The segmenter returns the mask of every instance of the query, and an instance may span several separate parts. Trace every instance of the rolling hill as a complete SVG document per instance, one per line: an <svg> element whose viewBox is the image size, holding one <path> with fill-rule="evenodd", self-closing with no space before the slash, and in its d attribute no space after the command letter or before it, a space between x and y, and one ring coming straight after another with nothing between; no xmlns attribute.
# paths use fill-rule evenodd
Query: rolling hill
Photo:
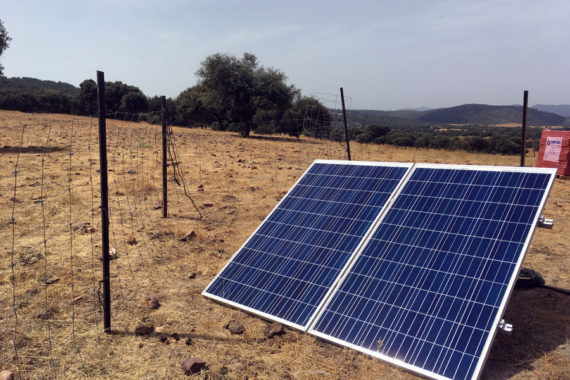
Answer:
<svg viewBox="0 0 570 380"><path fill-rule="evenodd" d="M369 110L350 110L347 117L351 122L358 123L362 125L379 124L395 128L402 127L424 127L436 124L459 124L482 125L492 125L508 123L522 123L522 106L495 106L480 104L467 104L453 107L423 110L423 111L407 109L391 111ZM532 108L528 108L528 125L540 126L570 125L570 118L551 112L547 112Z"/></svg>
<svg viewBox="0 0 570 380"><path fill-rule="evenodd" d="M62 94L74 97L79 95L80 89L68 83L59 81L57 82L49 80L43 80L27 77L13 77L11 78L0 78L0 90L5 92L20 93L29 93L45 91L47 90L61 92Z"/></svg>
<svg viewBox="0 0 570 380"><path fill-rule="evenodd" d="M541 104L537 104L532 107L541 111L549 112L557 114L565 117L570 118L570 104L550 105Z"/></svg>
<svg viewBox="0 0 570 380"><path fill-rule="evenodd" d="M433 110L423 114L417 120L434 123L451 124L472 124L487 125L507 123L520 123L522 119L522 106L495 106L480 104L467 104L458 106ZM563 124L566 118L560 115L548 112L540 111L533 108L528 108L528 125L559 125Z"/></svg>

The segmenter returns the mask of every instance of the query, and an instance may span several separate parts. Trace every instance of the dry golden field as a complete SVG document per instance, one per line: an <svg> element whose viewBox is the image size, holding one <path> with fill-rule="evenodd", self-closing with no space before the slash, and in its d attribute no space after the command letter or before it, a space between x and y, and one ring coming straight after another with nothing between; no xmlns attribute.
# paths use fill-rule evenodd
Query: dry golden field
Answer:
<svg viewBox="0 0 570 380"><path fill-rule="evenodd" d="M163 220L156 204L161 198L160 127L127 121L107 120L111 227L111 247L115 256L111 262L112 334L103 333L100 298L101 260L97 120L91 118L0 111L0 370L9 370L24 379L86 378L103 379L131 378L142 379L186 378L179 363L188 357L199 356L206 360L208 369L192 377L199 379L327 379L412 378L416 376L349 349L339 347L290 329L280 336L265 338L266 321L205 299L200 293L315 158L345 159L344 147L339 143L310 139L254 135L246 140L237 134L200 129L172 128L180 166L191 201L169 167L169 218ZM511 336L498 334L481 378L496 379L570 379L570 297L542 288L514 292L504 318L515 326ZM557 179L543 214L555 220L554 228L537 230L523 264L540 272L548 285L570 290L570 179ZM499 165L518 165L519 157L395 147L352 143L353 160ZM233 318L245 327L244 334L232 335L224 326ZM149 336L137 336L134 330L141 325L152 325L156 330ZM151 310L144 299L153 294L162 306ZM184 242L179 239L190 231L195 233ZM526 165L536 163L531 153Z"/></svg>

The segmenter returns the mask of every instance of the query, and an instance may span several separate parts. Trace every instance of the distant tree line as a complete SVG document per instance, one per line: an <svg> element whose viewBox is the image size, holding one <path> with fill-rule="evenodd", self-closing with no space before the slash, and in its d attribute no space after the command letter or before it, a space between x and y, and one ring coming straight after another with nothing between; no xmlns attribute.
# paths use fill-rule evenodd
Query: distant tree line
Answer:
<svg viewBox="0 0 570 380"><path fill-rule="evenodd" d="M345 139L344 128L340 122L333 123L333 113L315 98L302 96L300 91L286 82L287 76L277 69L261 67L253 54L245 53L242 58L224 54L215 54L207 57L197 72L198 80L196 85L183 91L175 98L167 98L166 105L169 124L191 127L198 126L238 132L246 138L252 131L263 134L285 134L298 137L302 134L312 137L340 141ZM507 154L520 154L520 132L518 128L495 128L484 126L440 126L417 122L408 124L399 119L398 123L391 125L383 125L375 123L351 126L348 131L350 140L365 143L387 144L399 146ZM98 111L97 84L91 79L84 80L78 88L62 82L41 81L33 78L5 78L0 76L0 109L16 110L26 112L65 113L83 115L96 115ZM159 97L148 97L137 87L116 81L105 83L106 112L108 117L157 123L161 121L161 101ZM528 146L537 148L541 129L530 127Z"/></svg>
<svg viewBox="0 0 570 380"><path fill-rule="evenodd" d="M441 149L446 150L463 150L471 152L512 155L520 154L521 144L520 128L491 127L487 126L466 126L445 128L444 126L438 126L405 128L391 127L372 124L364 127L356 126L349 128L349 138L357 142L383 144L408 147ZM542 127L528 127L526 148L538 149Z"/></svg>
<svg viewBox="0 0 570 380"><path fill-rule="evenodd" d="M0 57L2 56L4 52L9 46L10 40L11 42L11 37L9 36L7 31L4 26L2 20L0 20ZM3 67L0 63L0 77L2 77L3 73Z"/></svg>
<svg viewBox="0 0 570 380"><path fill-rule="evenodd" d="M294 136L310 132L311 126L328 127L331 119L329 110L317 100L311 97L302 96L300 91L286 82L287 76L277 69L260 67L254 54L245 53L241 59L225 54L215 54L206 58L197 72L198 84L181 92L176 98L167 99L167 112L170 123L183 126L209 126L215 129L237 131L247 138L252 130L261 133L283 133ZM95 115L98 111L96 82L90 79L83 81L75 93L62 82L41 81L31 78L0 78L0 109L15 110L26 112L66 113L84 115ZM161 110L160 97L148 97L137 87L117 81L105 83L106 110L108 117L123 117L127 113L138 114L139 118L151 122L159 122L157 115ZM306 112L310 112L313 124L302 126Z"/></svg>

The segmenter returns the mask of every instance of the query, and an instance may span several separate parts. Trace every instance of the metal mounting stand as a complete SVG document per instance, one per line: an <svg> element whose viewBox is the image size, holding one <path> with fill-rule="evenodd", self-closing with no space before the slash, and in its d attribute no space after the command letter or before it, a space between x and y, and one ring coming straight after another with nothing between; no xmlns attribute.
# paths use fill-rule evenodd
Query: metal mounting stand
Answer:
<svg viewBox="0 0 570 380"><path fill-rule="evenodd" d="M503 332L509 335L511 335L513 330L513 325L508 323L506 323L504 319L500 319L502 320L499 323L498 328Z"/></svg>
<svg viewBox="0 0 570 380"><path fill-rule="evenodd" d="M552 229L553 227L554 220L552 219L548 219L543 216L540 216L538 220L537 226L543 228L545 228Z"/></svg>

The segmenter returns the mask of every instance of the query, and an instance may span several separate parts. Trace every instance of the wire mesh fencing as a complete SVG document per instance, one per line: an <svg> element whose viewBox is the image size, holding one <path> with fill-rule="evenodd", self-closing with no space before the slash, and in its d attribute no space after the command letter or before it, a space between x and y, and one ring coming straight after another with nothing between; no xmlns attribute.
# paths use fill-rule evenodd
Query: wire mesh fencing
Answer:
<svg viewBox="0 0 570 380"><path fill-rule="evenodd" d="M11 366L26 377L55 377L73 361L88 368L89 361L86 347L103 342L102 255L99 137L96 117L54 116L47 119L13 112L12 117L0 119L0 133L3 143L0 149L0 237L2 251L0 258L0 368ZM155 268L168 266L171 253L177 243L191 238L194 230L206 231L186 248L190 252L197 252L215 244L217 255L230 255L223 248L223 237L210 235L207 231L240 229L244 223L258 224L256 207L268 212L315 158L344 159L346 154L345 145L326 137L330 130L324 118L308 109L299 124L301 128L313 131L313 135L298 137L254 134L246 139L237 133L197 128L168 127L167 151L168 218L162 218L162 167L161 126L147 123L149 114L107 114L107 150L109 195L111 298L113 331L132 331L134 321L143 320L147 306L143 298L159 288L165 279L157 277Z"/></svg>

